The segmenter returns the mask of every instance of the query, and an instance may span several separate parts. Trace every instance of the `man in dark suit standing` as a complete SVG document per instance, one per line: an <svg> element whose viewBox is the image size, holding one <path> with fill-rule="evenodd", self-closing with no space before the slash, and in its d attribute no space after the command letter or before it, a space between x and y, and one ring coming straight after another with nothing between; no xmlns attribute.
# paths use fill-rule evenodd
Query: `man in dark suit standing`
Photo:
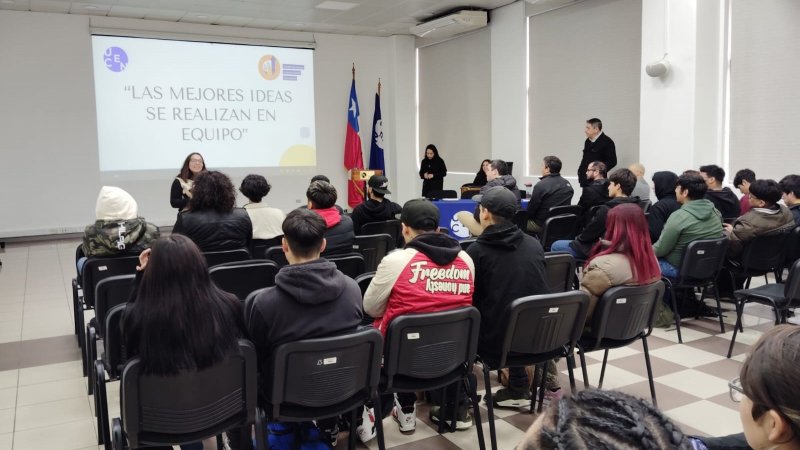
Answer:
<svg viewBox="0 0 800 450"><path fill-rule="evenodd" d="M617 165L617 160L614 141L602 132L602 123L600 119L592 118L586 121L585 130L587 138L584 144L583 155L578 171L579 183L581 187L585 187L590 183L586 176L586 171L590 163L594 161L600 161L604 163L608 172Z"/></svg>

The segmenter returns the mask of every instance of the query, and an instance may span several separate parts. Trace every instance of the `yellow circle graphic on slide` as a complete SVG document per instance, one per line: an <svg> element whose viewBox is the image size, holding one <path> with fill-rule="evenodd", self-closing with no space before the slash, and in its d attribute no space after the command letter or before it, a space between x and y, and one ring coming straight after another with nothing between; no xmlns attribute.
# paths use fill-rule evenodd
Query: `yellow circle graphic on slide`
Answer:
<svg viewBox="0 0 800 450"><path fill-rule="evenodd" d="M259 61L258 66L258 70L260 75L265 79L269 81L276 79L279 75L281 70L281 65L279 61L275 56L271 55L264 55Z"/></svg>
<svg viewBox="0 0 800 450"><path fill-rule="evenodd" d="M298 144L290 147L282 154L280 161L280 166L312 166L316 165L316 155L315 148L308 145Z"/></svg>

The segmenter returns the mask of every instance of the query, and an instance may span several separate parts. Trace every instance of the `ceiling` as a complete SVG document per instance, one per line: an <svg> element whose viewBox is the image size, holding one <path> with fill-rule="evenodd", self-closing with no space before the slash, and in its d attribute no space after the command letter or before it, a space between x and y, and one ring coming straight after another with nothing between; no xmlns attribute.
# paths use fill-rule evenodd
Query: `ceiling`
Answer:
<svg viewBox="0 0 800 450"><path fill-rule="evenodd" d="M387 36L399 34L410 34L409 28L444 13L457 9L482 9L489 10L513 3L517 0L281 0L88 0L80 1L58 0L0 0L0 10L11 10L103 16L269 29L377 36Z"/></svg>

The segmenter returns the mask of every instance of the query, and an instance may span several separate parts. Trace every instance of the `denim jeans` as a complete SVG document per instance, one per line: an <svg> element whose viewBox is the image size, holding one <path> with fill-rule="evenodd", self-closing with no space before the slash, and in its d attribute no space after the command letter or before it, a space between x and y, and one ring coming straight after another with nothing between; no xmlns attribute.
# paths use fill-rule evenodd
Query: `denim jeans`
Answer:
<svg viewBox="0 0 800 450"><path fill-rule="evenodd" d="M573 241L569 240L559 240L554 242L551 246L550 251L555 252L566 252L570 253L573 257L577 259L578 257L583 255L578 255L576 251L575 252L569 244Z"/></svg>
<svg viewBox="0 0 800 450"><path fill-rule="evenodd" d="M679 275L679 270L674 266L666 260L662 258L659 258L658 261L662 275L669 278L673 280L677 279Z"/></svg>

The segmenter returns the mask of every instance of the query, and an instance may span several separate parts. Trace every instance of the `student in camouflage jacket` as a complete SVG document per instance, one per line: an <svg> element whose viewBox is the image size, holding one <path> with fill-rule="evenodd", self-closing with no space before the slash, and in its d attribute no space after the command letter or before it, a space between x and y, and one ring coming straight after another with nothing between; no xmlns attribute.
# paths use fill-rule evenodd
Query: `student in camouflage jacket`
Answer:
<svg viewBox="0 0 800 450"><path fill-rule="evenodd" d="M144 218L138 217L138 210L137 203L129 193L117 187L103 186L100 191L96 206L96 221L85 229L83 239L83 250L86 256L111 256L121 254L137 254L149 247L159 236L158 228L151 223L146 222Z"/></svg>

